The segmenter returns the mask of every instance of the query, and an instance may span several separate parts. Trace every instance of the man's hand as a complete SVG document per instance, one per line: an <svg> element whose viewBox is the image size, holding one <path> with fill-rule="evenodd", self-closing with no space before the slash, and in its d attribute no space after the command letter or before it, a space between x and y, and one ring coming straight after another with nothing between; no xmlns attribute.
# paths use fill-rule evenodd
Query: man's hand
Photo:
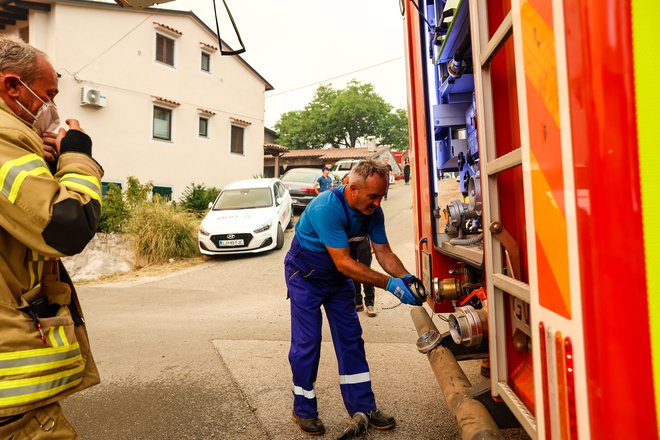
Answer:
<svg viewBox="0 0 660 440"><path fill-rule="evenodd" d="M80 122L76 119L67 119L65 123L69 126L69 130L76 130L85 133L85 132L80 126ZM61 141L68 132L64 128L60 128L58 133L56 137L56 150L59 155Z"/></svg>
<svg viewBox="0 0 660 440"><path fill-rule="evenodd" d="M422 286L422 292L416 291L412 292L419 287L415 284L420 283L418 279L408 273L402 278L396 278L390 277L387 284L386 289L388 291L398 298L399 298L402 303L410 305L421 305L423 301L421 293L425 296L425 292Z"/></svg>
<svg viewBox="0 0 660 440"><path fill-rule="evenodd" d="M44 157L45 161L51 163L57 161L59 154L58 152L59 150L57 142L57 134L52 132L46 132L41 135L43 143Z"/></svg>

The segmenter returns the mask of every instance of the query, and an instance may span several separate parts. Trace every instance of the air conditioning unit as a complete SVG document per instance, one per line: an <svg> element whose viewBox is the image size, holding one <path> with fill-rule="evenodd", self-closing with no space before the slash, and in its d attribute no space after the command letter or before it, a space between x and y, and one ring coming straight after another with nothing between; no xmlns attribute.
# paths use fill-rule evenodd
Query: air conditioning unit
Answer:
<svg viewBox="0 0 660 440"><path fill-rule="evenodd" d="M107 99L105 95L98 89L90 87L81 87L80 105L84 106L105 107Z"/></svg>

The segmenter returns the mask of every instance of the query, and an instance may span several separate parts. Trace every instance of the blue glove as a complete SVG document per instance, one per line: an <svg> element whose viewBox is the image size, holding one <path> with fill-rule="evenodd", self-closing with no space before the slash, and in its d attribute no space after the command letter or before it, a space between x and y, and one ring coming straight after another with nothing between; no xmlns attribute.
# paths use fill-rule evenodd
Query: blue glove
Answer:
<svg viewBox="0 0 660 440"><path fill-rule="evenodd" d="M410 305L421 305L424 299L414 293L413 294L413 289L417 289L421 284L418 279L409 274L408 274L401 278L396 278L390 277L387 284L386 289L388 291L398 298L399 298L402 303ZM425 298L425 292L422 286L422 291Z"/></svg>

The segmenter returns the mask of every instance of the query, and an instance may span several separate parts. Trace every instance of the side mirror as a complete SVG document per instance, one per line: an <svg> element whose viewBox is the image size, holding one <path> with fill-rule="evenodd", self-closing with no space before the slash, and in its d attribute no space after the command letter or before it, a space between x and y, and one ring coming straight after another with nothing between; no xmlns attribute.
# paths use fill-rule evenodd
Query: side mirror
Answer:
<svg viewBox="0 0 660 440"><path fill-rule="evenodd" d="M209 202L208 207L208 209L211 209L213 205L213 202Z"/></svg>
<svg viewBox="0 0 660 440"><path fill-rule="evenodd" d="M280 206L283 202L283 198L282 197L278 197L276 200L276 205Z"/></svg>

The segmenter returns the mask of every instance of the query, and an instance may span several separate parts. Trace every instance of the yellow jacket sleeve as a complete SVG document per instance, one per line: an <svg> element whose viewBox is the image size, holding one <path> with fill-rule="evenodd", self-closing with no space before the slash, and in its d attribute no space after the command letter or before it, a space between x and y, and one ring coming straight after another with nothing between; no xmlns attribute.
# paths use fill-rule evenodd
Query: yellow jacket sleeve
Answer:
<svg viewBox="0 0 660 440"><path fill-rule="evenodd" d="M96 232L101 212L101 179L103 171L99 164L91 157L91 139L81 131L70 130L62 141L61 154L55 175L51 173L41 154L41 141L36 134L20 129L6 128L0 131L0 226L21 242L38 253L48 257L58 257L80 253Z"/></svg>

